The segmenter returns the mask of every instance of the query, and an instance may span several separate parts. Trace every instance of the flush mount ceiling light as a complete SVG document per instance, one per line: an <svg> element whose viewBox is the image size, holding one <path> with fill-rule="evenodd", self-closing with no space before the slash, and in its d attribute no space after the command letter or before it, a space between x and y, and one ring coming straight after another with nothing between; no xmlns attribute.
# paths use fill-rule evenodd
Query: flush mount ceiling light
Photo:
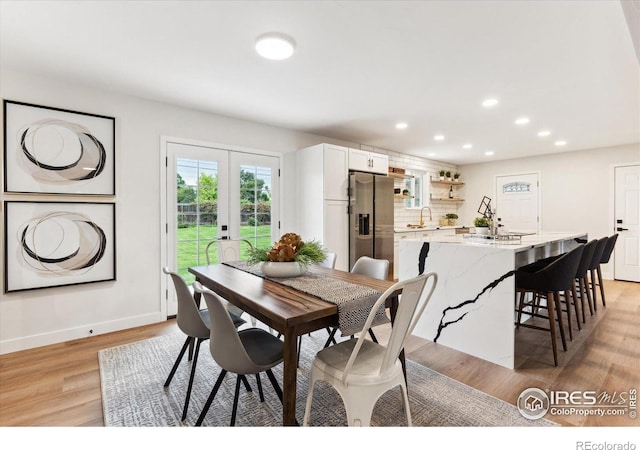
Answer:
<svg viewBox="0 0 640 450"><path fill-rule="evenodd" d="M408 126L408 124L403 122L400 122L395 125L395 127L398 129L406 129Z"/></svg>
<svg viewBox="0 0 640 450"><path fill-rule="evenodd" d="M482 102L482 106L488 108L495 106L498 104L498 100L494 98L489 98L487 99L486 99Z"/></svg>
<svg viewBox="0 0 640 450"><path fill-rule="evenodd" d="M494 152L493 151L487 151L484 153L486 156L490 156L494 155Z"/></svg>
<svg viewBox="0 0 640 450"><path fill-rule="evenodd" d="M439 141L443 141L445 138L445 136L440 134L434 136L434 140Z"/></svg>
<svg viewBox="0 0 640 450"><path fill-rule="evenodd" d="M526 117L521 117L517 119L516 119L514 123L518 125L525 125L529 123L530 121L530 119Z"/></svg>
<svg viewBox="0 0 640 450"><path fill-rule="evenodd" d="M292 56L295 48L295 44L292 38L282 33L267 33L262 35L256 40L255 47L258 54L267 59L274 60L283 60Z"/></svg>
<svg viewBox="0 0 640 450"><path fill-rule="evenodd" d="M537 133L537 136L542 137L546 137L550 135L552 133L548 130L542 130Z"/></svg>
<svg viewBox="0 0 640 450"><path fill-rule="evenodd" d="M559 140L554 143L557 146L564 146L568 143L567 142L563 140Z"/></svg>
<svg viewBox="0 0 640 450"><path fill-rule="evenodd" d="M468 144L464 144L463 147L465 149L471 149L473 147L472 144L466 143Z"/></svg>

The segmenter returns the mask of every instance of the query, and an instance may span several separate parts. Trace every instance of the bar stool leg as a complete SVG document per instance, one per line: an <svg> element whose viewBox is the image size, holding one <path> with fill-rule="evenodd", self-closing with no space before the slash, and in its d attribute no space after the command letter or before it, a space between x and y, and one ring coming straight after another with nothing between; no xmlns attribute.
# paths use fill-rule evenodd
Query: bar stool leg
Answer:
<svg viewBox="0 0 640 450"><path fill-rule="evenodd" d="M573 304L575 313L576 321L578 328L579 332L581 330L581 326L579 318L579 313L578 300L574 294L574 289L565 291L565 296L568 300L571 297L573 300Z"/></svg>
<svg viewBox="0 0 640 450"><path fill-rule="evenodd" d="M594 311L597 311L597 294L596 285L595 274L595 270L591 269L590 272L590 278L589 276L591 290L592 292L592 296L594 307Z"/></svg>
<svg viewBox="0 0 640 450"><path fill-rule="evenodd" d="M561 314L562 310L559 298L558 292L550 292L547 298L547 303L550 304L555 303L556 315L560 332L563 349L565 352L567 349L567 345L564 327ZM549 315L552 317L551 312Z"/></svg>
<svg viewBox="0 0 640 450"><path fill-rule="evenodd" d="M591 298L589 290L586 286L586 283L584 278L580 278L580 288L581 296L586 294L588 304L590 313L592 316L594 313L593 306L591 300Z"/></svg>
<svg viewBox="0 0 640 450"><path fill-rule="evenodd" d="M584 299L583 298L581 294L580 299L580 305L582 320L582 324L586 323ZM576 303L578 302L578 295L575 283L573 283L572 286L572 293Z"/></svg>
<svg viewBox="0 0 640 450"><path fill-rule="evenodd" d="M601 270L601 266L599 265L598 265L596 270L597 270L598 283L599 285L603 307L606 307L605 294L603 283Z"/></svg>
<svg viewBox="0 0 640 450"><path fill-rule="evenodd" d="M571 318L571 300L569 296L567 295L567 291L565 291L564 294L565 301L567 312L567 320L569 332L569 340L571 341L573 340ZM558 291L556 294L559 298L561 294Z"/></svg>
<svg viewBox="0 0 640 450"><path fill-rule="evenodd" d="M556 334L555 325L554 311L553 302L548 301L548 317L551 337L554 362L554 366L558 366L557 350Z"/></svg>

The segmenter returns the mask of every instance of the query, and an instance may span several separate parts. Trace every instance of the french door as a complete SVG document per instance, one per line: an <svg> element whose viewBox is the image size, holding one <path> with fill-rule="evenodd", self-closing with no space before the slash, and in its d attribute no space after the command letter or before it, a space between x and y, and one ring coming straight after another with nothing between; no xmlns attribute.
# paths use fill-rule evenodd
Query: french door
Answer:
<svg viewBox="0 0 640 450"><path fill-rule="evenodd" d="M279 157L200 145L171 142L166 142L166 202L167 266L172 270L176 270L190 286L194 278L188 271L188 267L207 264L206 246L213 240L223 238L246 239L254 246L267 246L279 238ZM177 307L174 291L170 285L167 289L167 316L176 315ZM209 257L212 264L217 262L217 250L215 245L210 250Z"/></svg>

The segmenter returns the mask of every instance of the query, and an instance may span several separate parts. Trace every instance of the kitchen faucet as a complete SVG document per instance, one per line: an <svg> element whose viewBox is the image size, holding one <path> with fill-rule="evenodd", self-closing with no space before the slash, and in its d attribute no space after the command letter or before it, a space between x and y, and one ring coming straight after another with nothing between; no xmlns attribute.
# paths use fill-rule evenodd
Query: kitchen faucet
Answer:
<svg viewBox="0 0 640 450"><path fill-rule="evenodd" d="M425 206L421 208L420 213L420 220L419 227L423 227L424 226L423 215L423 211L425 208L429 210L429 219L431 222L432 218L432 213L430 207L426 206Z"/></svg>

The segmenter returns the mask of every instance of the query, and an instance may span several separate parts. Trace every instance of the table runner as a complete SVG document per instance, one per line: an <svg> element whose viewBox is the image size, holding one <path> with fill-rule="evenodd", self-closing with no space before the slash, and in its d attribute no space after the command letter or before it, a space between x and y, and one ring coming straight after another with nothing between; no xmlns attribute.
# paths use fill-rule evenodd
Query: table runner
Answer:
<svg viewBox="0 0 640 450"><path fill-rule="evenodd" d="M373 305L381 295L380 291L361 285L308 272L301 276L288 278L275 278L266 276L260 269L261 264L250 265L243 261L235 261L222 263L229 266L295 289L338 306L339 329L343 335L350 335L361 332L371 309ZM384 324L389 322L383 305L377 313L372 326Z"/></svg>

